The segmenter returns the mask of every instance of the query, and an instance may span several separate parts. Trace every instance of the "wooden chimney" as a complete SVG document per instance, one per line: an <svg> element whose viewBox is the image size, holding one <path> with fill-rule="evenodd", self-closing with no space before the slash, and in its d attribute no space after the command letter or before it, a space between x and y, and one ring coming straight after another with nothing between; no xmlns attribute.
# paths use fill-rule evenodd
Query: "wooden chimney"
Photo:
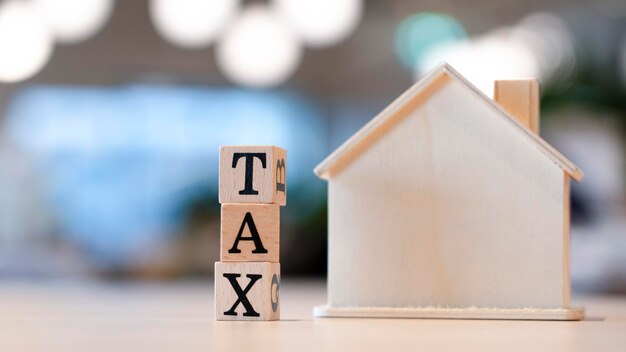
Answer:
<svg viewBox="0 0 626 352"><path fill-rule="evenodd" d="M524 80L499 80L495 81L494 90L494 100L500 105L521 124L539 135L539 82L535 79L526 79Z"/></svg>

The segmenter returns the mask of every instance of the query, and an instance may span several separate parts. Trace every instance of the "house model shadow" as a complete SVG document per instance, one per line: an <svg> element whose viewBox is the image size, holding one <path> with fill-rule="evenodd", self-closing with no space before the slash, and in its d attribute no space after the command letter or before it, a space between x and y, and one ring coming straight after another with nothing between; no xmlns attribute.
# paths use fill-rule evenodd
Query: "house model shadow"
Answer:
<svg viewBox="0 0 626 352"><path fill-rule="evenodd" d="M569 215L570 179L580 181L583 177L581 170L538 136L538 85L536 81L499 81L496 85L496 102L486 96L448 65L443 64L432 71L397 99L334 152L314 170L317 175L329 182L329 220L328 304L315 308L314 315L320 317L383 317L580 320L584 311L570 307L569 250Z"/></svg>

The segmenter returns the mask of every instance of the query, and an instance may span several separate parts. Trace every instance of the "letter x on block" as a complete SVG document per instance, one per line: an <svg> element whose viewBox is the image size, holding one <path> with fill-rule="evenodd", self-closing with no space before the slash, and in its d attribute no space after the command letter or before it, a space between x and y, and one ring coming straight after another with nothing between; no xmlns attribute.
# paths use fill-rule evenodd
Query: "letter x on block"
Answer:
<svg viewBox="0 0 626 352"><path fill-rule="evenodd" d="M277 320L280 316L279 292L280 288L280 264L268 262L215 262L215 320Z"/></svg>
<svg viewBox="0 0 626 352"><path fill-rule="evenodd" d="M238 315L235 310L240 303L242 304L245 309L243 316L258 317L261 315L255 311L252 305L246 295L257 281L262 278L262 275L254 274L247 274L246 277L250 280L247 286L243 290L236 279L242 275L233 273L224 273L223 276L228 279L231 285L237 296L237 300L235 302L229 310L222 313L225 315L236 316Z"/></svg>

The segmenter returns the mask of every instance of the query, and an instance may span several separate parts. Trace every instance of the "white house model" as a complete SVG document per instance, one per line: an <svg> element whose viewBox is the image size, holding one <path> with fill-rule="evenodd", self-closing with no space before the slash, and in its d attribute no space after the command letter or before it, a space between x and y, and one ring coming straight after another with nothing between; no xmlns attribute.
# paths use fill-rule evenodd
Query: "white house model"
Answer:
<svg viewBox="0 0 626 352"><path fill-rule="evenodd" d="M318 317L393 317L580 320L584 312L570 307L569 252L569 215L570 179L581 181L582 171L538 136L538 83L534 80L496 82L495 101L487 97L447 64L442 64L425 76L335 151L315 169L315 174L329 182L329 220L328 304L314 309Z"/></svg>

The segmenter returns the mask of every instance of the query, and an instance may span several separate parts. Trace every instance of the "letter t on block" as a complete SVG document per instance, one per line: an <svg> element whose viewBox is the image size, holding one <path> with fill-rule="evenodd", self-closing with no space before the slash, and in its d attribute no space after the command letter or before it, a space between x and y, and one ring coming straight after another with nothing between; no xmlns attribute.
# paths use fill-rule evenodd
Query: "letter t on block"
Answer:
<svg viewBox="0 0 626 352"><path fill-rule="evenodd" d="M219 177L219 203L256 203L286 205L286 150L275 146L222 146L220 150Z"/></svg>

